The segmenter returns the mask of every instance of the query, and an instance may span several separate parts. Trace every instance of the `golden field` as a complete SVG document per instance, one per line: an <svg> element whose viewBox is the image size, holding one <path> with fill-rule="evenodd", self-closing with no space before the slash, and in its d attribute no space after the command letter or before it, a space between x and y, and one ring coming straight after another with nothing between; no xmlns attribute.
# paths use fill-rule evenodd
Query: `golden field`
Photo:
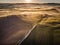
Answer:
<svg viewBox="0 0 60 45"><path fill-rule="evenodd" d="M31 34L30 32L30 36L29 34L27 38L26 36L26 38L22 43L21 45L26 45L28 42L28 45L31 45L30 43L32 43L32 45L34 45L36 45L33 43L36 43L38 45L38 44L45 45L43 44L48 45L56 45L60 44L60 6L57 4L16 4L18 5L14 4L8 4L7 6L7 3L5 7L3 3L3 7L0 3L0 40L1 38L0 44L3 45L14 45L20 43L29 32L32 28ZM34 25L36 25L35 28L34 27L33 29Z"/></svg>

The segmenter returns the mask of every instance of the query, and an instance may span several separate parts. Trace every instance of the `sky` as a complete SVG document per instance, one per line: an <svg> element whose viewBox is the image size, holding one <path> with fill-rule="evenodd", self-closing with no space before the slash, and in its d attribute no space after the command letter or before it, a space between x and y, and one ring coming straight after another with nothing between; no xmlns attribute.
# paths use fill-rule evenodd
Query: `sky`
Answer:
<svg viewBox="0 0 60 45"><path fill-rule="evenodd" d="M60 3L60 0L0 0L0 3Z"/></svg>

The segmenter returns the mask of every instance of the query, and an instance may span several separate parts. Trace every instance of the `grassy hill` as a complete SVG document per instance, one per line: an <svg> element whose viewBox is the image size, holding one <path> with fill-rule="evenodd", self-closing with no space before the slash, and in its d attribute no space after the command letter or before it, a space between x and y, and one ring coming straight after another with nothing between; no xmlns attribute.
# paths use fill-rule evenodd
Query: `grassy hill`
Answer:
<svg viewBox="0 0 60 45"><path fill-rule="evenodd" d="M21 43L21 45L60 45L60 3L41 3L43 4L35 3L10 3L12 4L8 3L0 3L0 45L14 45L18 43ZM34 28L35 23L36 25L36 26L32 31L22 43L21 42L31 29L33 26Z"/></svg>
<svg viewBox="0 0 60 45"><path fill-rule="evenodd" d="M60 18L56 17L50 17L46 18L46 16L42 21L38 22L37 26L35 27L25 40L24 39L22 43L19 44L22 45L60 45Z"/></svg>

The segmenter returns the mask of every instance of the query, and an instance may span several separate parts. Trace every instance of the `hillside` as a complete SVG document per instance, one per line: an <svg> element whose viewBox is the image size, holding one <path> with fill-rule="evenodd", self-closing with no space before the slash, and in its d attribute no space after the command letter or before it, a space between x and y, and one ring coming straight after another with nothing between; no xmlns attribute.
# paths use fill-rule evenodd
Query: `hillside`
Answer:
<svg viewBox="0 0 60 45"><path fill-rule="evenodd" d="M51 16L47 15L48 16L43 16L44 18L38 22L36 26L27 37L28 38L25 38L21 43L20 41L19 45L60 45L60 18L59 18L55 16Z"/></svg>
<svg viewBox="0 0 60 45"><path fill-rule="evenodd" d="M38 44L43 45L59 45L60 43L60 3L45 3L41 4L37 3L15 3L11 4L7 3L3 3L1 4L0 2L0 45L14 45L18 44L21 45L40 45ZM30 33L25 39L25 37L30 31ZM32 27L36 26L35 27L35 28ZM32 28L32 32L31 30ZM22 44L21 42L22 40Z"/></svg>

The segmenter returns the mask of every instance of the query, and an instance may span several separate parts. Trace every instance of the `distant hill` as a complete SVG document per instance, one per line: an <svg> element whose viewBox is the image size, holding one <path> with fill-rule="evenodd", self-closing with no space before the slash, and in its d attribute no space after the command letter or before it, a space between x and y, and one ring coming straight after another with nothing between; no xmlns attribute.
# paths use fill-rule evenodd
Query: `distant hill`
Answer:
<svg viewBox="0 0 60 45"><path fill-rule="evenodd" d="M60 6L60 3L0 3L0 8L10 8L17 7L21 8L19 7L28 5L29 7L29 5L32 6L30 5L34 6L38 6L45 5L56 6Z"/></svg>

